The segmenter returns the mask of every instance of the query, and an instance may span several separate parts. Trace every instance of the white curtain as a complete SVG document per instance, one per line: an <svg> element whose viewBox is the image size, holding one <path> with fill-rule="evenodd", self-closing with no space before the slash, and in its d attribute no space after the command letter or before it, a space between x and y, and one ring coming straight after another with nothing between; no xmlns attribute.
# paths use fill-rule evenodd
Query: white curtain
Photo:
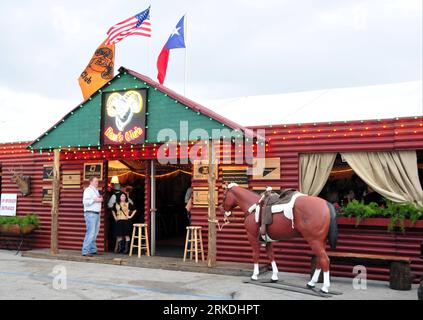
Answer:
<svg viewBox="0 0 423 320"><path fill-rule="evenodd" d="M387 152L358 152L342 153L345 159L357 175L374 190L386 198L396 202L412 202L423 207L423 191L419 181L417 163L416 151L389 151Z"/></svg>
<svg viewBox="0 0 423 320"><path fill-rule="evenodd" d="M334 163L336 157L336 153L317 153L313 154L300 154L300 192L310 195L318 195L321 191L328 179Z"/></svg>

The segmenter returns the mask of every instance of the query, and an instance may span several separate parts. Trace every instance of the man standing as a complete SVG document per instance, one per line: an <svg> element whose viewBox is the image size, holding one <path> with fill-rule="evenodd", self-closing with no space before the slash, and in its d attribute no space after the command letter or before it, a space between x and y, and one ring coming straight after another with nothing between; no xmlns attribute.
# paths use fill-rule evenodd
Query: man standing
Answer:
<svg viewBox="0 0 423 320"><path fill-rule="evenodd" d="M86 224L86 232L83 244L82 253L83 256L91 256L97 253L96 240L99 231L101 206L103 199L98 190L98 178L92 176L89 181L90 181L90 185L85 189L83 194L84 216Z"/></svg>

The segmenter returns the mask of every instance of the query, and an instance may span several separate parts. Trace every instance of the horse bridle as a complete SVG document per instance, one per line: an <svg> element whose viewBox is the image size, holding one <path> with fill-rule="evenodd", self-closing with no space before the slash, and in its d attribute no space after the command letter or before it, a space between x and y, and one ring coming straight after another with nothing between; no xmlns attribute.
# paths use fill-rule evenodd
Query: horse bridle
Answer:
<svg viewBox="0 0 423 320"><path fill-rule="evenodd" d="M227 196L228 191L229 191L227 187L226 186L222 202L222 205L220 207L221 212L223 212L224 219L224 223L226 224L230 223L229 218L232 214L232 211L225 211L224 207L223 207L225 203Z"/></svg>

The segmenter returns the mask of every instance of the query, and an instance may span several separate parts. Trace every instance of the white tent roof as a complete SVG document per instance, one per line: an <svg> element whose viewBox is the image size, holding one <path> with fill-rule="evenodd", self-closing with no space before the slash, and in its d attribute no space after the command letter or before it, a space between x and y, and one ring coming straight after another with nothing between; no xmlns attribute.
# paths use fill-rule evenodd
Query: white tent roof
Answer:
<svg viewBox="0 0 423 320"><path fill-rule="evenodd" d="M210 101L204 101L203 105L224 116L244 126L268 125L273 124L288 124L341 121L378 119L417 116L423 116L422 95L422 81L407 82L359 87L342 88L268 95L262 95Z"/></svg>
<svg viewBox="0 0 423 320"><path fill-rule="evenodd" d="M423 116L422 95L422 81L416 81L361 87L357 87L321 90L269 95L261 95L209 101L199 101L205 106L223 116L244 126L279 124L320 122L377 119L416 116ZM54 100L34 94L25 94L14 92L8 89L0 88L0 143L24 141L32 141L50 128L67 113L78 104L72 101Z"/></svg>

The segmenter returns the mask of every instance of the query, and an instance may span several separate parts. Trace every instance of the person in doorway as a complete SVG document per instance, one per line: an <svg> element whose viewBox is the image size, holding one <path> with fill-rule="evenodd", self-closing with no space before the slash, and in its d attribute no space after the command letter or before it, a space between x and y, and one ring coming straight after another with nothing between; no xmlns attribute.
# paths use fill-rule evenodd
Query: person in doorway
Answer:
<svg viewBox="0 0 423 320"><path fill-rule="evenodd" d="M112 210L113 216L116 222L116 233L118 245L118 253L128 254L130 241L131 227L130 219L136 214L136 210L132 210L132 206L129 202L128 197L125 193L120 193L119 201L115 203Z"/></svg>
<svg viewBox="0 0 423 320"><path fill-rule="evenodd" d="M354 200L356 200L356 198L355 191L351 189L350 189L346 195L344 197L343 201L343 205L346 205Z"/></svg>
<svg viewBox="0 0 423 320"><path fill-rule="evenodd" d="M82 256L92 256L93 254L97 254L96 239L99 231L101 206L103 201L103 197L100 194L98 190L98 178L92 176L89 181L90 181L90 185L84 190L83 195L84 216L86 224L86 232L83 244L82 251Z"/></svg>
<svg viewBox="0 0 423 320"><path fill-rule="evenodd" d="M112 209L115 203L119 201L119 198L122 193L126 193L128 198L128 202L132 205L133 205L133 201L129 198L129 193L127 192L128 188L132 188L130 187L125 187L123 191L122 188L120 184L114 184L113 186L112 193L108 201L108 208Z"/></svg>
<svg viewBox="0 0 423 320"><path fill-rule="evenodd" d="M185 202L186 206L185 207L187 212L187 216L189 224L190 226L191 224L191 212L193 204L192 203L192 187L190 186L187 190L185 196Z"/></svg>
<svg viewBox="0 0 423 320"><path fill-rule="evenodd" d="M363 199L364 204L371 204L369 203L373 202L377 203L380 206L385 205L385 201L383 197L378 193L373 190L370 186L367 186L367 192Z"/></svg>

